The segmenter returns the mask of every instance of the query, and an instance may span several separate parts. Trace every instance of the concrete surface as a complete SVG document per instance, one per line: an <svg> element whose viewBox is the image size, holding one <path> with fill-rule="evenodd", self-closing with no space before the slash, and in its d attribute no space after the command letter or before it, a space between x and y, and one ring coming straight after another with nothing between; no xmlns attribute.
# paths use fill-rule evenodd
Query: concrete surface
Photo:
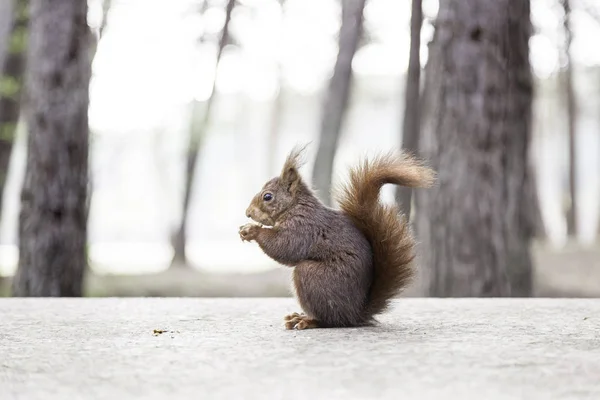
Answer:
<svg viewBox="0 0 600 400"><path fill-rule="evenodd" d="M298 310L293 299L155 299L0 299L0 399L193 399L528 399L600 399L600 300L586 299L401 299L396 302L392 311L381 318L382 325L376 328L287 331L282 328L282 315Z"/></svg>

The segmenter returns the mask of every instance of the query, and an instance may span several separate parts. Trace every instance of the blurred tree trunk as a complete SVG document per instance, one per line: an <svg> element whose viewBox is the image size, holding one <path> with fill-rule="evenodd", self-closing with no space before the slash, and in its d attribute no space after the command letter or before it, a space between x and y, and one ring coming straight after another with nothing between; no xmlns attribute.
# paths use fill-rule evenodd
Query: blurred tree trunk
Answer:
<svg viewBox="0 0 600 400"><path fill-rule="evenodd" d="M416 155L418 151L420 120L420 72L421 68L420 61L420 40L423 17L421 0L412 0L411 23L411 37L408 70L406 79L405 94L405 102L402 132L402 147L406 151ZM396 201L399 205L404 215L409 219L411 212L411 207L412 189L405 187L398 187L396 194Z"/></svg>
<svg viewBox="0 0 600 400"><path fill-rule="evenodd" d="M572 33L570 24L571 14L570 0L562 0L564 12L564 30L566 39L565 48L565 55L566 63L563 86L566 97L566 106L568 126L569 148L569 202L567 208L566 218L567 224L567 232L570 237L576 235L577 229L577 211L578 203L576 185L577 170L576 165L576 110L575 97L573 85L573 73L571 53Z"/></svg>
<svg viewBox="0 0 600 400"><path fill-rule="evenodd" d="M339 34L339 49L333 73L322 109L320 140L313 170L312 179L319 196L325 204L331 205L331 190L333 166L342 124L349 101L349 97L352 74L352 61L362 35L363 15L366 0L342 0L342 22Z"/></svg>
<svg viewBox="0 0 600 400"><path fill-rule="evenodd" d="M589 16L598 24L600 24L600 12L593 6L589 3L585 2L586 3L581 3L577 5L586 12L588 16ZM600 235L600 224L599 222L597 229L598 227L598 235ZM598 83L600 86L600 74L598 76L599 78ZM600 117L598 120L599 124L600 122ZM600 116L600 112L599 111L598 116ZM599 209L600 207L600 202L599 204ZM595 69L598 70L598 68Z"/></svg>
<svg viewBox="0 0 600 400"><path fill-rule="evenodd" d="M282 114L284 110L284 95L283 80L281 76L280 66L278 69L278 76L279 90L273 102L273 107L271 113L271 117L269 129L269 133L267 147L267 170L268 174L276 174L278 165L275 163L279 138L281 127Z"/></svg>
<svg viewBox="0 0 600 400"><path fill-rule="evenodd" d="M27 37L29 4L28 0L16 0L14 1L7 1L1 5L0 23L7 25L0 27L5 37L1 38L0 61L0 221L2 221L4 192L6 181L9 175L9 167L12 151L20 116L23 80L26 61L26 41ZM0 275L0 285L2 285L2 279Z"/></svg>
<svg viewBox="0 0 600 400"><path fill-rule="evenodd" d="M527 194L532 182L528 166L533 84L529 61L529 39L531 34L530 3L525 0L448 0L441 2L426 72L426 86L420 142L421 156L428 160L438 173L438 182L434 188L415 192L418 212L415 216L416 229L422 246L420 254L425 274L426 295L448 297L529 296L532 291L532 267L529 247L534 225L527 202L531 199Z"/></svg>
<svg viewBox="0 0 600 400"><path fill-rule="evenodd" d="M276 174L278 170L276 163L277 150L281 128L282 113L284 112L284 88L281 63L278 62L277 69L278 92L273 102L267 147L267 174ZM279 0L279 4L282 9L282 16L283 14L283 7L286 0ZM277 52L278 48L274 48L273 51ZM274 34L281 35L281 31Z"/></svg>
<svg viewBox="0 0 600 400"><path fill-rule="evenodd" d="M99 40L101 39L103 35L107 25L108 15L110 10L112 6L112 0L102 0L102 19L101 24L99 28L98 36Z"/></svg>
<svg viewBox="0 0 600 400"><path fill-rule="evenodd" d="M541 240L547 238L547 232L540 206L539 193L537 187L537 179L534 172L534 165L529 166L530 171L528 176L529 178L529 184L526 186L524 196L524 203L523 207L530 210L525 214L530 215L532 233L532 237Z"/></svg>
<svg viewBox="0 0 600 400"><path fill-rule="evenodd" d="M20 115L23 78L26 61L26 43L28 24L28 11L29 5L27 0L17 0L14 5L12 22L6 46L6 53L3 58L3 63L0 67L0 221L2 216L3 196L13 144Z"/></svg>
<svg viewBox="0 0 600 400"><path fill-rule="evenodd" d="M8 44L13 18L13 4L14 0L2 0L0 3L0 66L4 64L4 58Z"/></svg>
<svg viewBox="0 0 600 400"><path fill-rule="evenodd" d="M6 54L6 50L10 34L13 17L13 0L0 1L0 85L2 80L2 71ZM1 222L2 200L4 181L7 175L8 175L6 166L0 172L0 177L2 188L0 191L0 220ZM2 289L4 279L0 274L0 292ZM0 88L0 97L2 89ZM0 109L0 115L3 113ZM0 149L0 153L4 151ZM2 154L0 157L4 157Z"/></svg>
<svg viewBox="0 0 600 400"><path fill-rule="evenodd" d="M179 225L177 229L173 234L171 239L174 252L173 259L171 263L171 267L189 267L186 252L186 247L187 239L186 235L188 218L190 207L191 194L198 161L198 156L202 143L202 141L210 125L211 113L216 96L215 89L216 77L216 73L211 94L203 108L202 103L194 100L192 108L192 121L190 131L190 137L187 150L187 158L185 174L185 182L182 209L182 213ZM226 7L226 16L219 43L215 69L216 72L224 48L228 41L229 37L229 25L232 13L236 0L228 0Z"/></svg>
<svg viewBox="0 0 600 400"><path fill-rule="evenodd" d="M86 262L86 248L87 228L85 220L88 170L88 122L89 82L91 74L91 61L89 49L92 38L87 22L87 2L75 0L32 0L28 68L26 118L29 132L26 170L21 196L21 208L19 222L19 264L13 283L13 295L18 296L57 296L66 297L81 296Z"/></svg>

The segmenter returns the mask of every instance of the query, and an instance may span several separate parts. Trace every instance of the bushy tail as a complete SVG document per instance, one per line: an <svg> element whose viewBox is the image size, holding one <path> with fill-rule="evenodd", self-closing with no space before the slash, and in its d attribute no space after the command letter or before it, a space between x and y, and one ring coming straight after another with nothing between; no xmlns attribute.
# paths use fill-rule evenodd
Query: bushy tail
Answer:
<svg viewBox="0 0 600 400"><path fill-rule="evenodd" d="M428 168L415 158L405 153L391 154L380 155L370 160L365 160L350 171L349 182L342 190L338 198L342 211L349 216L370 242L374 253L374 278L365 317L369 321L374 316L386 310L391 299L411 281L414 273L412 263L415 256L414 249L415 243L406 217L400 214L397 205L383 205L379 199L380 190L383 185L389 183L409 187L429 187L433 184L435 177L434 171Z"/></svg>

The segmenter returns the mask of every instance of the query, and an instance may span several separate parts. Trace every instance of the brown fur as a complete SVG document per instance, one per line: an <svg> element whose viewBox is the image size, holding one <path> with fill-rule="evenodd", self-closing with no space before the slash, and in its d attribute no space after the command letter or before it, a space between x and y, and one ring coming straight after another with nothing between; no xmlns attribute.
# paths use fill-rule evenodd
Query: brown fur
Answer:
<svg viewBox="0 0 600 400"><path fill-rule="evenodd" d="M415 256L414 247L415 243L405 216L400 215L397 205L384 205L379 202L379 191L384 184L393 184L411 187L430 187L434 181L434 173L408 154L398 155L388 154L371 160L365 160L356 168L351 171L349 185L344 188L340 200L340 207L346 213L369 240L373 251L374 278L370 293L366 314L370 317L377 315L386 310L390 301L398 292L409 284L413 276L412 262Z"/></svg>
<svg viewBox="0 0 600 400"><path fill-rule="evenodd" d="M371 161L366 160L350 172L350 181L342 190L339 199L341 210L334 210L322 204L302 179L299 173L301 149L294 149L287 158L280 176L269 180L254 197L245 214L261 225L249 224L240 227L240 237L246 241L255 240L267 255L280 263L294 268L294 286L299 304L306 314L293 314L286 317L286 329L359 326L372 323L374 316L384 311L393 297L408 284L413 274L414 240L404 217L400 216L396 207L383 205L379 200L380 188L387 183L415 187L427 187L433 183L434 173L407 154L378 156ZM266 201L265 194L272 197Z"/></svg>

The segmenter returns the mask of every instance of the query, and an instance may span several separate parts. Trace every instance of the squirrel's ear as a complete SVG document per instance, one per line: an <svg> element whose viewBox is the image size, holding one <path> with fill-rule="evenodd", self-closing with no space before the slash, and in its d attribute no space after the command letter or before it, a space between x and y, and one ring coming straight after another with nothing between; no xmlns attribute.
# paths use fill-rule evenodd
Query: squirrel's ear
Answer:
<svg viewBox="0 0 600 400"><path fill-rule="evenodd" d="M293 166L283 170L280 179L282 183L288 192L294 193L298 187L299 183L300 183L301 177L297 169Z"/></svg>
<svg viewBox="0 0 600 400"><path fill-rule="evenodd" d="M282 170L280 178L285 187L289 192L293 193L297 188L301 180L301 177L298 170L302 162L301 158L304 150L306 146L294 148L287 157Z"/></svg>

